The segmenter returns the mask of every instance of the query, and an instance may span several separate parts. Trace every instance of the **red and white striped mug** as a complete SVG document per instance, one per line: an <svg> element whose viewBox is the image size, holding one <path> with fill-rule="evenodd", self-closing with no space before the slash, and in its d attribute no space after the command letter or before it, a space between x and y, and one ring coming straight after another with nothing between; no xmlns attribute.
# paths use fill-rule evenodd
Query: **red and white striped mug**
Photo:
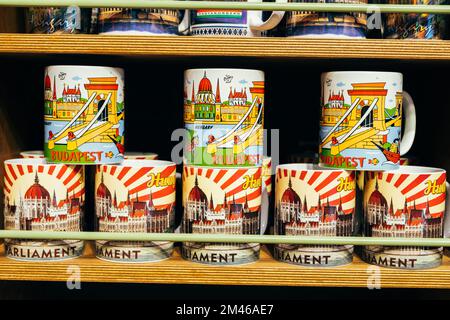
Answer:
<svg viewBox="0 0 450 320"><path fill-rule="evenodd" d="M260 166L250 167L227 167L219 168L191 166L185 164L183 172L183 216L181 230L185 233L214 234L263 234L266 228L268 211L267 202L262 202L262 194L264 186L262 182L262 170ZM202 243L184 242L182 248L182 254L185 259L201 263L220 265L233 265L253 262L259 259L260 244L256 243Z"/></svg>
<svg viewBox="0 0 450 320"><path fill-rule="evenodd" d="M449 190L446 181L446 171L442 169L416 166L402 166L397 170L366 173L366 180L364 186L364 235L370 237L421 238L442 238L444 231L444 220L448 214L449 207L445 204ZM402 246L391 247L381 246L365 246L363 250L363 260L369 263L385 267L405 269L421 269L437 267L442 263L442 248Z"/></svg>
<svg viewBox="0 0 450 320"><path fill-rule="evenodd" d="M84 202L85 198L85 180L84 167L61 164L48 164L42 159L12 159L4 161L4 214L5 230L25 230L51 232L56 231L81 231L83 227ZM84 243L79 240L39 240L5 239L7 257L19 260L32 261L48 261L63 260L77 257L82 254Z"/></svg>
<svg viewBox="0 0 450 320"><path fill-rule="evenodd" d="M176 166L173 162L157 160L124 160L123 165L103 165L97 166L95 182L95 195L96 229L101 232L135 232L158 233L173 232L175 220L175 202ZM96 253L98 258L110 261L132 263L157 261L169 258L173 250L173 243L168 241L149 242L123 241L96 241Z"/></svg>
<svg viewBox="0 0 450 320"><path fill-rule="evenodd" d="M351 236L355 229L355 172L338 169L325 169L313 164L286 164L277 166L276 175L275 208L275 234L282 235L320 236L324 237L331 236ZM303 245L277 244L274 249L275 258L281 261L294 264L310 266L336 266L351 263L353 258L353 245Z"/></svg>

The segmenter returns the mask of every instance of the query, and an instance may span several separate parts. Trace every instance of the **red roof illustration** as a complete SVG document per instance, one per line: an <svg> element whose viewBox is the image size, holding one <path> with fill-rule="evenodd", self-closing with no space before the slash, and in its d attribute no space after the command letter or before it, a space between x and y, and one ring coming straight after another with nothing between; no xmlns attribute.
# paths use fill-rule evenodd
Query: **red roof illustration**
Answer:
<svg viewBox="0 0 450 320"><path fill-rule="evenodd" d="M368 202L369 205L386 206L387 208L387 201L385 198L378 189L378 181L377 179L375 189L370 196Z"/></svg>
<svg viewBox="0 0 450 320"><path fill-rule="evenodd" d="M212 85L210 81L206 76L206 72L205 70L204 76L200 82L199 84L199 88L198 92L212 92Z"/></svg>
<svg viewBox="0 0 450 320"><path fill-rule="evenodd" d="M81 93L79 85L77 86L79 87L75 86L72 90L68 85L67 89L65 85L64 86L63 95L80 95Z"/></svg>
<svg viewBox="0 0 450 320"><path fill-rule="evenodd" d="M107 198L111 199L111 194L107 187L106 186L103 181L103 174L102 172L101 181L101 182L98 187L96 192L96 196L102 198Z"/></svg>
<svg viewBox="0 0 450 320"><path fill-rule="evenodd" d="M230 86L230 92L228 97L229 99L236 98L243 98L247 99L247 95L246 90L245 88L240 91L236 91L235 89L233 90Z"/></svg>
<svg viewBox="0 0 450 320"><path fill-rule="evenodd" d="M50 199L50 195L49 193L43 186L39 184L39 179L37 174L36 172L35 178L35 182L26 192L24 196L25 199Z"/></svg>
<svg viewBox="0 0 450 320"><path fill-rule="evenodd" d="M337 94L333 92L330 92L329 98L328 101L344 101L344 97L342 92Z"/></svg>
<svg viewBox="0 0 450 320"><path fill-rule="evenodd" d="M45 90L51 90L51 80L48 74L48 72L45 77Z"/></svg>
<svg viewBox="0 0 450 320"><path fill-rule="evenodd" d="M207 198L205 193L202 191L198 185L198 180L196 175L195 181L195 185L191 190L188 196L188 201L198 201L207 202Z"/></svg>
<svg viewBox="0 0 450 320"><path fill-rule="evenodd" d="M288 187L284 192L281 199L281 202L288 203L301 203L300 198L296 192L292 189L291 177L289 177L289 182Z"/></svg>

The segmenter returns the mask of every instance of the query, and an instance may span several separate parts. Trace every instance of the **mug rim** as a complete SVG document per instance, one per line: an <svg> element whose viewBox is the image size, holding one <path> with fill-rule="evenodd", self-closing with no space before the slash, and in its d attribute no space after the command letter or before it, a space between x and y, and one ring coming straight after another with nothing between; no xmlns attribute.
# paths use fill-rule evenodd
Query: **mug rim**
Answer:
<svg viewBox="0 0 450 320"><path fill-rule="evenodd" d="M73 67L79 69L115 69L119 70L124 73L124 68L118 67L107 66L83 65L49 65L45 67L46 71L48 68L62 68Z"/></svg>
<svg viewBox="0 0 450 320"><path fill-rule="evenodd" d="M40 155L44 156L44 151L42 150L24 150L26 151L21 151L20 150L19 155L25 154L36 155Z"/></svg>
<svg viewBox="0 0 450 320"><path fill-rule="evenodd" d="M284 164L281 164L276 167L276 171L285 169L290 170L302 170L306 171L323 172L352 172L352 170L347 170L340 168L332 168L322 167L315 163L288 163Z"/></svg>
<svg viewBox="0 0 450 320"><path fill-rule="evenodd" d="M222 169L220 170L227 169L239 170L246 169L262 169L263 165L242 166L209 166L197 165L193 165L185 163L183 163L183 166L187 168L204 169L204 170L215 169Z"/></svg>
<svg viewBox="0 0 450 320"><path fill-rule="evenodd" d="M103 167L107 166L122 167L130 167L137 168L150 167L159 168L163 167L176 166L176 163L175 163L171 161L155 159L154 160L148 159L136 160L138 159L125 159L119 164L98 164L98 166Z"/></svg>
<svg viewBox="0 0 450 320"><path fill-rule="evenodd" d="M157 153L151 152L140 152L132 151L130 152L126 151L125 150L124 157L131 156L151 156L158 155Z"/></svg>
<svg viewBox="0 0 450 320"><path fill-rule="evenodd" d="M12 158L4 161L4 164L19 165L31 165L38 166L36 165L47 166L57 165L66 166L79 166L82 164L70 163L51 163L47 162L45 158Z"/></svg>
<svg viewBox="0 0 450 320"><path fill-rule="evenodd" d="M421 174L429 174L442 173L446 173L446 170L441 168L434 167L418 166L413 166L408 165L404 166L399 166L399 168L398 169L394 169L382 171L374 171L375 173L390 174L397 174L395 173L402 174L414 175Z"/></svg>
<svg viewBox="0 0 450 320"><path fill-rule="evenodd" d="M184 72L197 72L202 71L200 72L207 71L248 71L253 71L260 72L263 74L265 74L263 70L256 69L238 68L193 68L191 69L185 69Z"/></svg>
<svg viewBox="0 0 450 320"><path fill-rule="evenodd" d="M348 71L332 71L322 72L322 76L329 74L356 74L360 75L364 74L379 75L385 74L391 75L395 75L403 77L403 74L399 72L393 71L373 71L355 70L353 70Z"/></svg>

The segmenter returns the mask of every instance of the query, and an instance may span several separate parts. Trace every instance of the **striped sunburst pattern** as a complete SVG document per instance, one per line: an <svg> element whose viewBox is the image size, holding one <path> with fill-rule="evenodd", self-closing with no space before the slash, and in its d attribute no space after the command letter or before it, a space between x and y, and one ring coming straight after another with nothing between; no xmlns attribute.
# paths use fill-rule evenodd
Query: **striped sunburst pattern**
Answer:
<svg viewBox="0 0 450 320"><path fill-rule="evenodd" d="M298 170L282 169L278 168L276 175L276 201L279 202L284 192L289 187L289 178L291 179L292 187L296 192L302 201L306 196L308 203L312 206L316 206L320 197L322 203L328 203L332 206L337 206L341 203L344 211L346 214L354 211L355 203L355 176L354 172L345 171L311 170ZM296 188L296 180L301 181Z"/></svg>
<svg viewBox="0 0 450 320"><path fill-rule="evenodd" d="M154 167L148 166L138 167L111 165L101 165L96 168L97 173L96 176L95 190L98 191L102 180L110 192L112 197L116 194L118 205L122 202L126 202L128 197L132 200L138 200L144 202L151 199L156 207L164 207L173 206L175 202L175 184L176 164L163 166ZM151 181L157 181L159 176L161 183L154 183L153 186Z"/></svg>
<svg viewBox="0 0 450 320"><path fill-rule="evenodd" d="M224 203L224 197L226 197L228 202L234 201L239 204L244 204L247 200L250 211L259 210L261 202L261 190L262 168L225 168L227 169L193 167L185 165L183 173L183 204L188 199L190 191L195 187L195 181L197 177L198 185L210 201L212 195L214 203L218 205ZM256 184L252 186L245 183L251 180Z"/></svg>
<svg viewBox="0 0 450 320"><path fill-rule="evenodd" d="M5 163L4 186L5 196L10 198L11 201L15 200L17 205L19 203L17 198L20 194L24 195L29 188L31 187L37 176L40 184L52 195L53 190L64 190L64 197L67 193L72 197L79 198L84 197L85 190L84 177L84 170L82 166L77 166L57 164L23 165L21 164Z"/></svg>
<svg viewBox="0 0 450 320"><path fill-rule="evenodd" d="M85 189L84 168L80 166L75 166L60 164L44 164L37 159L36 162L18 163L14 160L6 160L4 167L4 193L5 197L4 212L5 229L51 231L81 231L83 226L81 224L84 209Z"/></svg>
<svg viewBox="0 0 450 320"><path fill-rule="evenodd" d="M443 217L445 207L446 191L445 185L446 181L446 172L422 174L408 174L375 172L371 172L366 174L368 180L366 183L364 199L364 203L367 204L371 195L377 187L389 205L393 204L395 211L404 208L406 201L406 205L409 209L414 207L419 210L424 210L428 206L430 214L434 217Z"/></svg>
<svg viewBox="0 0 450 320"><path fill-rule="evenodd" d="M308 170L301 168L296 169L279 167L276 174L276 186L275 205L276 209L275 228L276 234L289 235L324 236L350 236L354 232L353 221L355 209L355 176L353 172L338 170L334 171L324 170Z"/></svg>

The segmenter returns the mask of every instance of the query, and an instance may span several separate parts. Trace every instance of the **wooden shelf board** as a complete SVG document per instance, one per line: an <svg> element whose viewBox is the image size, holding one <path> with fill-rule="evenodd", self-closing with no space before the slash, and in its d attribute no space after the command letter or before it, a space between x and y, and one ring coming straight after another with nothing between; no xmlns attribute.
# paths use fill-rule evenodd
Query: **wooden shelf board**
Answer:
<svg viewBox="0 0 450 320"><path fill-rule="evenodd" d="M107 55L137 56L220 56L283 58L350 58L420 60L450 60L450 41L436 40L340 39L311 39L289 38L247 38L168 36L113 36L91 35L47 35L11 33L2 33L0 37L0 54L14 53L27 54L84 54Z"/></svg>
<svg viewBox="0 0 450 320"><path fill-rule="evenodd" d="M353 287L367 287L368 271L369 266L355 256L353 264L340 267L328 268L320 268L302 267L274 261L267 251L263 249L260 261L255 263L242 266L217 266L205 265L186 261L181 258L177 249L172 258L161 262L144 264L131 264L113 263L100 260L94 257L92 246L88 245L84 256L80 258L58 262L21 262L9 259L4 256L4 249L0 249L0 280L60 281L67 281L69 275L68 266L79 266L82 282L135 283L178 284L248 285L279 286ZM427 270L415 271L380 268L380 282L382 288L450 288L450 259L444 256L444 264L438 268Z"/></svg>

